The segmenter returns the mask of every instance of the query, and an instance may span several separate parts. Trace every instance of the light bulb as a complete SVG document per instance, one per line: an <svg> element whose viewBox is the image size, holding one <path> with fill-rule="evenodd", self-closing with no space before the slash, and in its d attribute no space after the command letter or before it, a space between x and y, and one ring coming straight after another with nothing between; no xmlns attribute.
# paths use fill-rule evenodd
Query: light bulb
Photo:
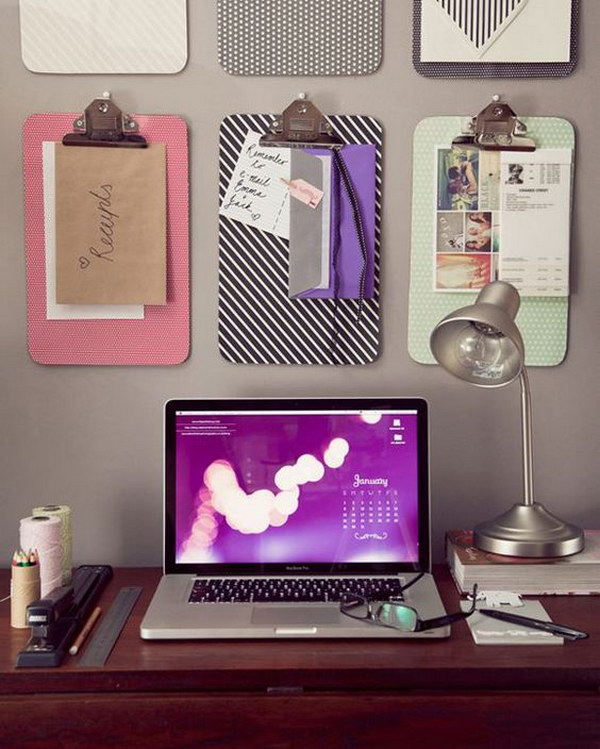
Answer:
<svg viewBox="0 0 600 749"><path fill-rule="evenodd" d="M494 328L477 323L471 323L463 329L457 337L456 344L457 358L460 364L474 376L483 379L500 379L503 374L505 362L505 353L503 349L504 335Z"/></svg>

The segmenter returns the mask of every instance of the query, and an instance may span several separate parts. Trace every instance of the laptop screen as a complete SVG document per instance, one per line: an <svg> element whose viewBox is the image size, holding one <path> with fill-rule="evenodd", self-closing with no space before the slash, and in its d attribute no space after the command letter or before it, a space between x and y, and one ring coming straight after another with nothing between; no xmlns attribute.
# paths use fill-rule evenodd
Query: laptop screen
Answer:
<svg viewBox="0 0 600 749"><path fill-rule="evenodd" d="M332 409L330 401L289 401L294 406L286 408L286 401L268 402L268 408L260 401L229 401L230 408L201 407L208 402L180 402L174 406L166 428L172 432L167 463L167 495L172 490L169 532L175 543L166 545L178 568L213 569L284 569L288 571L402 567L417 565L422 558L423 476L423 435L418 433L425 428L421 405L357 402L352 399L337 401Z"/></svg>

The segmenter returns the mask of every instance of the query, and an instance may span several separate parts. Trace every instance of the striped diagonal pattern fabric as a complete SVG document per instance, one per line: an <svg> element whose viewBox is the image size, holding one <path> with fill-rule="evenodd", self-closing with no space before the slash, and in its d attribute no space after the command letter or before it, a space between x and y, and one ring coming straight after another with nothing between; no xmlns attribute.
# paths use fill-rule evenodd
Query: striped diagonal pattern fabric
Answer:
<svg viewBox="0 0 600 749"><path fill-rule="evenodd" d="M187 62L187 5L185 0L20 0L21 49L25 66L33 72L65 74L172 74L180 71Z"/></svg>
<svg viewBox="0 0 600 749"><path fill-rule="evenodd" d="M358 320L359 300L307 299L290 299L288 295L289 255L289 241L222 216L219 221L219 348L222 356L228 361L240 364L331 365L342 364L366 364L376 360L379 350L379 322L380 236L382 169L382 128L373 118L361 116L333 116L328 119L340 137L349 144L375 144L377 152L375 261L374 273L375 279L373 299L364 300L362 314ZM220 132L220 157L219 190L222 203L248 130L266 133L275 118L270 115L232 115L223 120Z"/></svg>
<svg viewBox="0 0 600 749"><path fill-rule="evenodd" d="M438 4L442 7L478 50L482 49L492 41L506 25L512 21L514 17L523 7L527 0L437 0Z"/></svg>

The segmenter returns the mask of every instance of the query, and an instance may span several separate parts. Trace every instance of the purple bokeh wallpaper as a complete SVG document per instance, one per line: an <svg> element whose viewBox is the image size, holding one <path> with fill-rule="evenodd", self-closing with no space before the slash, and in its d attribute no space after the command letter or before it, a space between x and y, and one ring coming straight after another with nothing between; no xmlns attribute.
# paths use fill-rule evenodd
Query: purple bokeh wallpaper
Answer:
<svg viewBox="0 0 600 749"><path fill-rule="evenodd" d="M176 561L196 563L335 563L410 562L418 560L417 412L335 412L299 413L179 413L176 418Z"/></svg>

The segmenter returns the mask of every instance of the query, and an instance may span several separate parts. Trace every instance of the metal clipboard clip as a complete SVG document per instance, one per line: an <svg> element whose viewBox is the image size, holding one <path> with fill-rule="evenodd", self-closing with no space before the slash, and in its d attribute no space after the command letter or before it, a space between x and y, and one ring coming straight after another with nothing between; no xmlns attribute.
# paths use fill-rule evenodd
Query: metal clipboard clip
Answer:
<svg viewBox="0 0 600 749"><path fill-rule="evenodd" d="M309 101L306 93L300 93L296 99L277 117L270 127L270 132L262 136L259 142L261 146L289 148L305 148L303 147L338 149L343 147L344 143L334 131L332 126L316 106Z"/></svg>
<svg viewBox="0 0 600 749"><path fill-rule="evenodd" d="M63 138L62 143L67 146L114 147L133 148L146 148L148 144L145 138L138 134L138 126L132 117L123 113L111 100L110 93L104 92L101 97L95 98L85 110L84 114L76 119L73 124L74 133L66 134Z"/></svg>
<svg viewBox="0 0 600 749"><path fill-rule="evenodd" d="M491 103L476 116L471 119L465 131L454 139L452 148L473 148L490 151L504 151L531 152L536 150L536 143L530 138L526 137L527 127L517 116L513 109L507 103L501 102L499 95L495 95Z"/></svg>

